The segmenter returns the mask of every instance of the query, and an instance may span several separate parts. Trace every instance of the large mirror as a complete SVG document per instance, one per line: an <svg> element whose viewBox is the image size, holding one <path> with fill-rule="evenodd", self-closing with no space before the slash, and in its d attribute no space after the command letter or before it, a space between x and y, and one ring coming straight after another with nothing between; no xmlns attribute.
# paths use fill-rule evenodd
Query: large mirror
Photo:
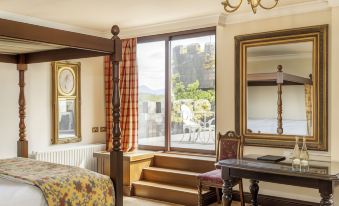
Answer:
<svg viewBox="0 0 339 206"><path fill-rule="evenodd" d="M307 138L309 148L316 150L327 150L327 29L327 25L319 26L280 31L240 36L235 37L236 43L236 86L236 130L244 136L246 145L282 147L288 148L293 147L296 136Z"/></svg>

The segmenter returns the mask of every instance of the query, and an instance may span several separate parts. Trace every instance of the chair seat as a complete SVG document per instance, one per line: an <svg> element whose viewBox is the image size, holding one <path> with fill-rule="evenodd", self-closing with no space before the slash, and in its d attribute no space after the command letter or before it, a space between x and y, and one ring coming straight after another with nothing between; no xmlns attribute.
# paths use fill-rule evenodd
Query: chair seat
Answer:
<svg viewBox="0 0 339 206"><path fill-rule="evenodd" d="M223 184L223 180L221 176L221 169L218 169L211 171L201 174L198 175L198 180L204 185L209 185L214 186L219 185L221 187ZM238 184L241 179L233 179L232 184L234 186Z"/></svg>
<svg viewBox="0 0 339 206"><path fill-rule="evenodd" d="M215 170L198 175L198 180L200 180L204 185L208 184L209 185L218 185L222 186L223 184L223 180L221 176L221 169L217 169Z"/></svg>

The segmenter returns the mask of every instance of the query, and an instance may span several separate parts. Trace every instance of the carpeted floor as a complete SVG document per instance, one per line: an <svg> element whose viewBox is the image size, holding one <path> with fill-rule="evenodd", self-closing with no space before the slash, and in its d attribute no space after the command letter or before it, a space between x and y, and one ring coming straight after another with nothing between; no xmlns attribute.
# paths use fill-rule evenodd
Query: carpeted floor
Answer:
<svg viewBox="0 0 339 206"><path fill-rule="evenodd" d="M146 199L133 197L124 197L124 206L181 206L181 205L166 203L153 200ZM234 206L240 206L240 203L236 202L235 202L231 205ZM213 204L209 206L220 206L217 204Z"/></svg>

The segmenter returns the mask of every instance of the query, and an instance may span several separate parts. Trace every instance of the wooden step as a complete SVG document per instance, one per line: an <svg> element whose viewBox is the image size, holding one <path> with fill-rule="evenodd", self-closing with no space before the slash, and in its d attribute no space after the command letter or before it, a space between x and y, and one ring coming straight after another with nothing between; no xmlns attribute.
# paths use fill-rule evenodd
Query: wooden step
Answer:
<svg viewBox="0 0 339 206"><path fill-rule="evenodd" d="M198 194L197 189L177 186L159 183L146 181L139 181L133 183L134 194L139 197L147 198L161 201L184 205L189 206L194 206L198 205ZM209 192L210 191L204 191L203 194L205 194Z"/></svg>
<svg viewBox="0 0 339 206"><path fill-rule="evenodd" d="M155 167L148 167L150 168L145 168L143 171L143 180L154 182L176 185L181 186L194 188L197 187L197 177L199 173L192 172L188 171L184 171L171 169Z"/></svg>
<svg viewBox="0 0 339 206"><path fill-rule="evenodd" d="M193 172L202 173L210 171L215 169L215 158L211 157L193 156L185 155L181 155L164 153L160 153L155 155L154 158L153 166L158 167L170 169L189 171Z"/></svg>

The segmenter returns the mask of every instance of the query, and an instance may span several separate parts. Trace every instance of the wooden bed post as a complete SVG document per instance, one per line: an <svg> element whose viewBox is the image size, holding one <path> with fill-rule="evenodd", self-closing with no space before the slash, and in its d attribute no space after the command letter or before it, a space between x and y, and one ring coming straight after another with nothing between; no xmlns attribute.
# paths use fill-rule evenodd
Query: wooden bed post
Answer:
<svg viewBox="0 0 339 206"><path fill-rule="evenodd" d="M110 153L110 176L114 184L115 190L115 196L116 206L123 206L123 153L121 149L121 141L120 118L120 103L119 80L119 74L120 76L119 67L119 63L122 59L122 43L118 35L120 31L118 26L114 25L111 30L113 36L112 38L114 47L112 56L111 57L113 72L113 101L112 99L113 105L113 149Z"/></svg>
<svg viewBox="0 0 339 206"><path fill-rule="evenodd" d="M26 105L24 88L25 86L25 72L27 69L27 65L25 59L25 55L19 55L18 57L17 68L18 72L19 70L19 88L20 88L18 104L19 104L19 139L17 143L17 156L19 157L23 157L28 158L28 142L26 138L26 131L25 118L26 114L25 111Z"/></svg>
<svg viewBox="0 0 339 206"><path fill-rule="evenodd" d="M277 132L279 135L283 134L283 130L282 115L283 110L282 107L282 86L284 82L282 69L282 65L278 65L277 70L278 68L278 76L277 78L278 90L277 94L278 93L277 109L278 117L277 116L278 123L277 128Z"/></svg>

